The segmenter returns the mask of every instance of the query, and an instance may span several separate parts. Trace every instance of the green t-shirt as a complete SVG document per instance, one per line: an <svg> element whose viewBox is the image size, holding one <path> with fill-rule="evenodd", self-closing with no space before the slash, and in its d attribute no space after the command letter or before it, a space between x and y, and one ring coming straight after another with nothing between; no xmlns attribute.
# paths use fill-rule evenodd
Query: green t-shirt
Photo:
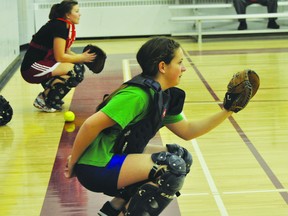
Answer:
<svg viewBox="0 0 288 216"><path fill-rule="evenodd" d="M101 111L114 120L117 124L108 130L101 132L86 150L83 154L78 162L80 164L85 164L103 167L109 162L113 155L111 152L118 134L129 124L133 124L144 118L147 114L149 102L149 95L142 89L138 87L134 86L129 86L119 91L110 101L109 101L107 105L102 108ZM175 123L182 120L183 116L180 114L176 115L165 116L163 124Z"/></svg>

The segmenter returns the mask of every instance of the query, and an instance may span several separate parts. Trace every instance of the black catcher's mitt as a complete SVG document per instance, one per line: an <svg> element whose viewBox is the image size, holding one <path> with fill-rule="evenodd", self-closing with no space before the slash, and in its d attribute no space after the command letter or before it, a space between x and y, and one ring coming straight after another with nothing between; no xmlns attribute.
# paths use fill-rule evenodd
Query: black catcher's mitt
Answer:
<svg viewBox="0 0 288 216"><path fill-rule="evenodd" d="M13 110L8 101L1 95L0 96L0 126L6 125L12 118L13 112Z"/></svg>
<svg viewBox="0 0 288 216"><path fill-rule="evenodd" d="M224 100L223 105L226 110L232 111L236 113L243 109L248 103L250 100L256 93L258 89L260 84L260 80L258 74L252 70L248 69L242 71L235 74L234 74L227 87L227 92L226 92Z"/></svg>
<svg viewBox="0 0 288 216"><path fill-rule="evenodd" d="M105 52L100 48L96 46L89 44L85 47L84 46L83 52L90 50L89 53L96 53L97 56L96 57L93 62L90 62L84 63L89 69L90 70L94 73L98 74L99 73L103 70L105 63L107 57Z"/></svg>

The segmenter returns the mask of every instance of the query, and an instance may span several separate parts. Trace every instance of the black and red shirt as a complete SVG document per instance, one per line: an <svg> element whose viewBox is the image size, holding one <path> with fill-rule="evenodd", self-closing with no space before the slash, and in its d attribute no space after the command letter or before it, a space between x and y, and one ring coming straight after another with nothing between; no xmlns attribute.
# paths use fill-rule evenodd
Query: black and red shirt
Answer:
<svg viewBox="0 0 288 216"><path fill-rule="evenodd" d="M54 20L49 20L46 24L41 27L37 33L33 35L30 45L24 57L24 59L21 66L21 70L26 70L30 68L30 67L33 63L44 59L50 49L50 52L53 48L54 37L58 37L62 38L66 40L66 48L69 48L73 42L75 38L75 29L74 29L74 25L68 22L68 29L66 20L58 19L52 19ZM71 30L73 30L73 35L71 36ZM73 36L74 38L72 38L71 38Z"/></svg>

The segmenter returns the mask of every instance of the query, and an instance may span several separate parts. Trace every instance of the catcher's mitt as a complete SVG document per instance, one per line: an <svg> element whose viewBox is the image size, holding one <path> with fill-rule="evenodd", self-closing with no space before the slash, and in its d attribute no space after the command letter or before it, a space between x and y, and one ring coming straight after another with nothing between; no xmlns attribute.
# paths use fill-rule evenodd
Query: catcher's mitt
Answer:
<svg viewBox="0 0 288 216"><path fill-rule="evenodd" d="M249 69L242 71L235 74L234 74L227 87L227 92L226 92L224 100L223 105L226 110L235 112L236 113L243 109L248 103L250 100L256 93L258 89L260 84L260 80L259 77L256 72L253 71Z"/></svg>
<svg viewBox="0 0 288 216"><path fill-rule="evenodd" d="M0 96L0 126L6 125L12 118L13 112L13 110L8 101L1 95Z"/></svg>
<svg viewBox="0 0 288 216"><path fill-rule="evenodd" d="M105 52L100 48L96 46L90 44L85 47L84 46L83 52L90 50L89 53L96 53L96 57L93 62L86 62L85 64L92 72L97 74L101 72L103 70L105 63L107 57Z"/></svg>

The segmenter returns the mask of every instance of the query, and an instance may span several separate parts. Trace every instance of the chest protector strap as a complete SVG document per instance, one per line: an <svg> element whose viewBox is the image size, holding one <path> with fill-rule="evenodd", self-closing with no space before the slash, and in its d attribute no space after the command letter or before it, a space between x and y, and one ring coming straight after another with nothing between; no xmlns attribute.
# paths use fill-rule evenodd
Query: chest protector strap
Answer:
<svg viewBox="0 0 288 216"><path fill-rule="evenodd" d="M157 132L162 126L162 121L166 114L168 107L170 99L169 95L161 90L160 84L152 79L138 75L129 81L124 84L137 86L141 88L146 91L149 96L149 108L147 116L143 119L133 125L129 125L124 128L116 139L113 151L115 153L141 153L149 141ZM154 94L149 91L153 90Z"/></svg>
<svg viewBox="0 0 288 216"><path fill-rule="evenodd" d="M149 108L147 116L135 124L126 126L117 137L113 150L113 153L121 154L122 153L142 153L144 149L150 140L154 137L157 132L163 125L163 120L166 114L175 115L181 113L183 106L185 98L185 92L182 90L174 87L162 92L160 84L151 78L138 75L128 81L123 85L130 85L137 86L141 88L146 91L150 98L149 103ZM150 93L152 89L154 93Z"/></svg>

